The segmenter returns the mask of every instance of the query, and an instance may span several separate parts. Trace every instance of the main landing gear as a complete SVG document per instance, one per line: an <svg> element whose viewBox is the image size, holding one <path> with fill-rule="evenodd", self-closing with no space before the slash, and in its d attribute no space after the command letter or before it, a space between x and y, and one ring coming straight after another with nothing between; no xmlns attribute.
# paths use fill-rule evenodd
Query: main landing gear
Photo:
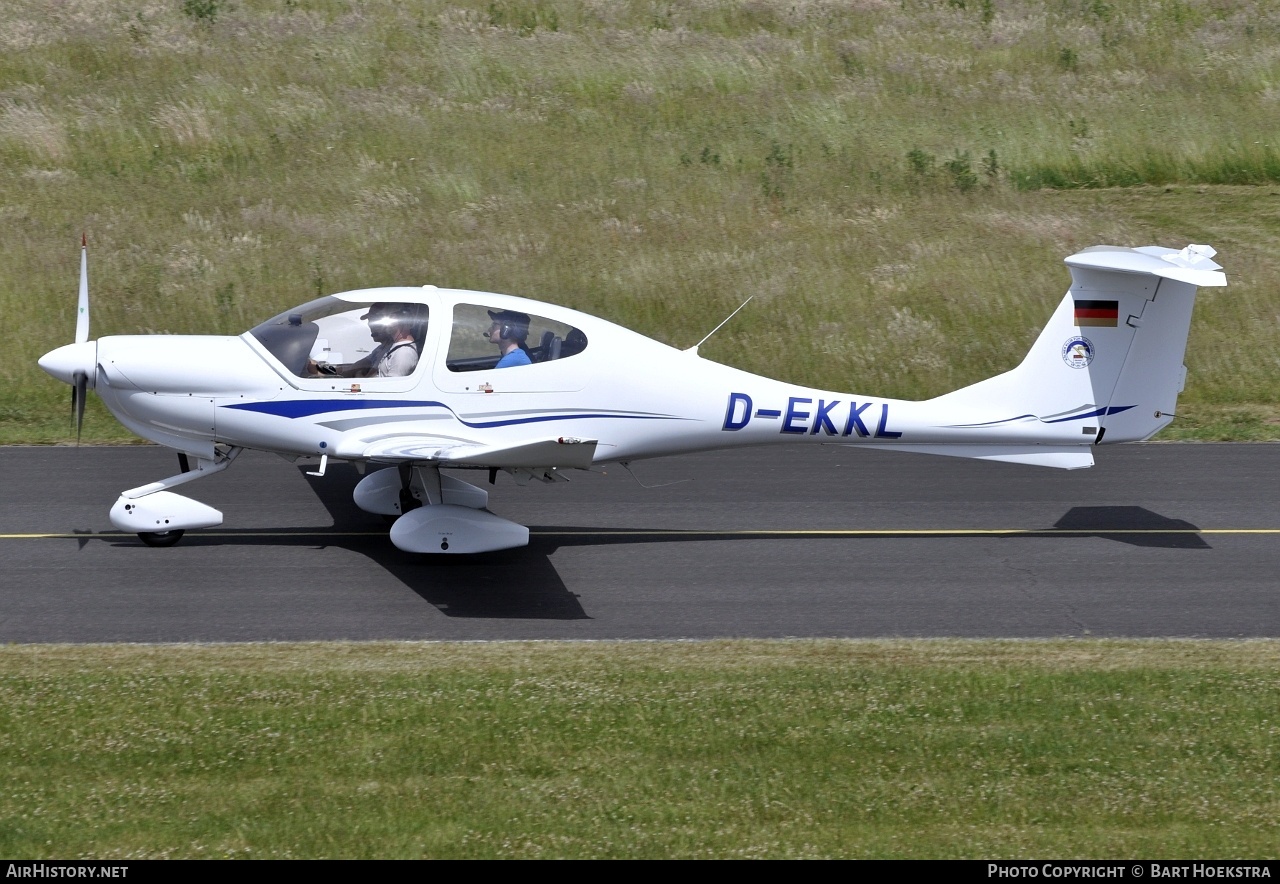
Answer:
<svg viewBox="0 0 1280 884"><path fill-rule="evenodd" d="M408 552L442 554L466 554L508 549L528 545L529 529L487 512L487 491L453 477L441 474L436 466L428 464L404 464L370 473L357 485L354 494L355 503L366 511L394 519L389 538L397 548Z"/></svg>
<svg viewBox="0 0 1280 884"><path fill-rule="evenodd" d="M354 489L355 504L366 511L394 519L390 532L391 543L403 551L418 553L469 554L522 547L529 543L529 529L487 512L488 492L456 478L442 475L436 465L413 463L368 473ZM186 457L180 456L181 474L124 492L110 511L112 524L119 530L136 533L142 543L152 547L169 547L179 542L187 530L222 525L222 513L202 503L173 493L170 488L227 468L242 450L235 447L217 450L213 459L197 457L193 468ZM543 481L566 481L563 476L549 469L541 471L516 470L517 482L538 478Z"/></svg>

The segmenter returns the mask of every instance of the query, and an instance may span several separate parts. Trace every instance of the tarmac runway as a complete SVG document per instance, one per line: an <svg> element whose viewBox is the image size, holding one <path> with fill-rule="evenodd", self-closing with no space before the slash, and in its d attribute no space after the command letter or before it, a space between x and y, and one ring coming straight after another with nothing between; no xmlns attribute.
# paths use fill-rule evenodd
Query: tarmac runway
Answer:
<svg viewBox="0 0 1280 884"><path fill-rule="evenodd" d="M477 556L431 557L403 553L390 544L382 519L356 509L349 494L358 477L351 465L332 465L323 479L274 456L247 452L229 470L178 489L225 512L223 527L189 533L177 547L156 550L112 529L107 514L120 491L177 472L174 454L151 447L0 447L0 642L213 642L306 640L701 639L717 637L1247 637L1280 637L1280 444L1144 444L1100 448L1094 469L1074 472L826 446L762 448L637 463L634 478L621 469L575 474L571 484L516 486L503 474L491 489L490 509L533 530L529 548ZM484 485L479 472L454 475Z"/></svg>

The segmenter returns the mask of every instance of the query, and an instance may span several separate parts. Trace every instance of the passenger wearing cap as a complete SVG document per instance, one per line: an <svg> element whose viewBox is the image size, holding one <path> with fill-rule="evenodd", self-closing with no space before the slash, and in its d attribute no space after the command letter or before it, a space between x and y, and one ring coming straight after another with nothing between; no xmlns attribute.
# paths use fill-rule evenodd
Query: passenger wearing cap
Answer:
<svg viewBox="0 0 1280 884"><path fill-rule="evenodd" d="M407 376L413 372L418 362L417 343L412 332L413 309L411 305L379 302L372 305L368 313L361 317L368 321L371 335L377 346L369 355L356 362L337 365L309 360L307 366L309 374L349 377L388 377Z"/></svg>
<svg viewBox="0 0 1280 884"><path fill-rule="evenodd" d="M492 322L485 335L490 342L498 346L501 354L500 358L495 367L502 368L532 364L525 342L529 334L530 317L526 314L508 310L498 311L488 310Z"/></svg>

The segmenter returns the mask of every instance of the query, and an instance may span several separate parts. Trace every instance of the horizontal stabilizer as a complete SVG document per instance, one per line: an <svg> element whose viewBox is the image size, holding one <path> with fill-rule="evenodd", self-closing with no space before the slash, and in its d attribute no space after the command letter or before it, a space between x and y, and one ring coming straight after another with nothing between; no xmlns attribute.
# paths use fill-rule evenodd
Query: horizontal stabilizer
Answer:
<svg viewBox="0 0 1280 884"><path fill-rule="evenodd" d="M384 438L364 446L358 453L349 453L344 446L339 455L389 463L408 462L432 463L441 466L496 468L546 468L585 469L591 466L598 441L563 437L505 444L460 443L453 440L415 436Z"/></svg>
<svg viewBox="0 0 1280 884"><path fill-rule="evenodd" d="M1186 283L1200 287L1226 286L1227 281L1220 265L1210 259L1217 252L1211 247L1204 245L1190 245L1180 251L1152 246L1133 249L1110 246L1097 246L1086 249L1064 260L1069 267L1102 270L1113 272L1144 274Z"/></svg>
<svg viewBox="0 0 1280 884"><path fill-rule="evenodd" d="M858 444L859 447L987 460L1057 468L1070 470L1093 467L1094 462L1091 450L1086 446L1059 447L1032 445L1025 446L1007 445L937 444L907 444L877 445Z"/></svg>

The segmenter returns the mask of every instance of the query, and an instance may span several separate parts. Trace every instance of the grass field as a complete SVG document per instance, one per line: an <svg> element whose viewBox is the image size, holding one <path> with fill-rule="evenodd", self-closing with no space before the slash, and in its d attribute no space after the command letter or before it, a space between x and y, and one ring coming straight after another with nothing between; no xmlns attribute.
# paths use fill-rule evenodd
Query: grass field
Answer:
<svg viewBox="0 0 1280 884"><path fill-rule="evenodd" d="M385 0L168 0L137 4L14 0L0 9L0 310L10 343L0 355L0 442L65 440L67 391L35 367L37 355L71 338L80 231L90 233L94 334L151 332L234 333L315 294L372 285L428 283L530 295L594 312L681 347L694 343L750 293L757 300L704 347L705 356L800 383L906 398L931 396L1016 365L1068 283L1061 258L1085 245L1209 242L1219 249L1232 286L1201 294L1187 358L1190 372L1179 421L1161 438L1280 438L1280 328L1276 294L1280 206L1280 16L1271 4L1182 0L858 0L630 0L485 0L402 4ZM106 442L128 437L101 410L91 410L87 438Z"/></svg>
<svg viewBox="0 0 1280 884"><path fill-rule="evenodd" d="M1276 858L1280 841L1280 645L1275 642L932 642L798 641L598 644L339 644L228 646L11 646L0 648L0 854L12 857L647 857L925 857Z"/></svg>

